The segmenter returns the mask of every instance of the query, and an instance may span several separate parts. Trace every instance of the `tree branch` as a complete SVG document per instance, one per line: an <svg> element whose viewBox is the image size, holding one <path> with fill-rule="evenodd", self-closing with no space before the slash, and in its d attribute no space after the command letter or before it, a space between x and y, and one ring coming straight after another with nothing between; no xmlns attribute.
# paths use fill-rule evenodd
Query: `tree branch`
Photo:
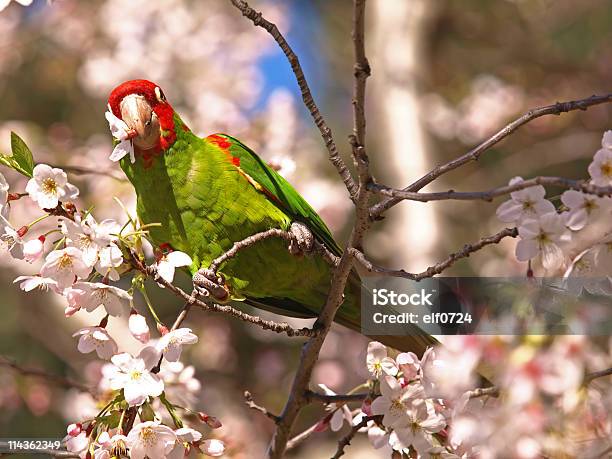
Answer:
<svg viewBox="0 0 612 459"><path fill-rule="evenodd" d="M370 394L366 393L344 394L329 395L323 394L309 390L306 390L305 396L307 403L319 402L325 404L340 403L344 403L362 401Z"/></svg>
<svg viewBox="0 0 612 459"><path fill-rule="evenodd" d="M600 96L594 95L589 98L565 102L558 102L551 105L535 108L530 110L520 117L507 125L496 133L463 155L455 159L437 167L404 189L404 191L413 192L418 191L442 175L455 169L465 164L478 159L486 151L513 133L522 126L540 117L548 115L559 115L562 113L578 110L585 110L592 106L612 102L612 94L609 94ZM372 207L370 214L372 219L377 219L387 210L403 200L398 197L389 197Z"/></svg>
<svg viewBox="0 0 612 459"><path fill-rule="evenodd" d="M280 417L270 412L266 408L256 404L253 399L252 395L249 391L245 391L243 395L244 395L245 401L248 407L263 414L272 420L277 425L280 421Z"/></svg>
<svg viewBox="0 0 612 459"><path fill-rule="evenodd" d="M263 27L275 40L287 58L297 81L304 104L308 110L315 124L319 130L327 148L330 160L335 167L346 187L352 200L355 200L357 190L357 186L342 158L340 156L331 130L328 126L320 112L315 102L298 58L294 51L280 32L275 24L264 18L261 13L256 11L244 0L230 0L233 5L246 17L252 21L255 26Z"/></svg>
<svg viewBox="0 0 612 459"><path fill-rule="evenodd" d="M358 424L354 425L348 433L338 442L338 446L336 451L334 455L331 459L337 459L341 457L345 454L345 448L349 446L354 437L358 432L362 428L366 427L369 422L381 417L379 416L365 416Z"/></svg>
<svg viewBox="0 0 612 459"><path fill-rule="evenodd" d="M350 249L355 258L368 272L380 274L386 276L405 278L412 280L419 280L431 277L441 273L460 259L468 257L473 253L480 250L488 245L496 244L506 237L517 237L518 233L517 228L506 228L495 234L482 238L475 243L465 245L461 250L452 253L444 260L434 265L419 273L409 273L402 269L396 270L383 267L376 265L367 259L364 253L356 249Z"/></svg>
<svg viewBox="0 0 612 459"><path fill-rule="evenodd" d="M407 200L423 202L442 200L478 200L491 201L496 197L509 194L516 191L540 185L556 186L602 197L612 195L612 186L598 186L587 182L583 180L575 180L561 177L543 176L538 176L531 179L521 181L512 185L508 185L484 191L462 192L457 192L453 190L442 192L425 193L408 191L396 189L378 184L370 184L369 189L374 192L387 196L398 198L402 200Z"/></svg>
<svg viewBox="0 0 612 459"><path fill-rule="evenodd" d="M354 200L355 208L355 223L344 252L338 261L333 271L330 290L325 304L320 313L318 318L313 327L319 333L309 339L303 347L298 368L295 375L289 396L281 415L281 419L272 438L268 451L268 459L278 459L282 457L285 451L289 440L292 427L301 410L307 403L305 395L309 385L313 369L319 357L320 350L329 331L337 310L343 301L345 287L354 263L351 248L362 246L363 237L370 224L368 204L370 193L367 187L370 177L366 152L364 146L355 141L361 133L365 136L365 124L360 124L363 101L356 93L354 107L355 113L354 118L355 122L354 131L357 135L352 135L353 157L358 165L358 177L359 183ZM365 14L365 1L355 0L353 22L354 40L362 40L363 28L362 22ZM360 50L356 54L356 59L359 63ZM356 84L356 88L365 83L365 77L363 82ZM359 43L354 46L359 49ZM235 4L239 0L232 0Z"/></svg>
<svg viewBox="0 0 612 459"><path fill-rule="evenodd" d="M612 375L612 367L602 370L593 372L588 374L585 378L585 384L589 384L594 380L598 378L604 377Z"/></svg>
<svg viewBox="0 0 612 459"><path fill-rule="evenodd" d="M43 370L33 368L23 367L13 360L7 357L0 355L0 366L8 367L12 369L16 372L24 376L39 378L57 385L64 387L77 389L83 392L89 393L93 396L97 395L95 390L87 385L69 378L49 373Z"/></svg>

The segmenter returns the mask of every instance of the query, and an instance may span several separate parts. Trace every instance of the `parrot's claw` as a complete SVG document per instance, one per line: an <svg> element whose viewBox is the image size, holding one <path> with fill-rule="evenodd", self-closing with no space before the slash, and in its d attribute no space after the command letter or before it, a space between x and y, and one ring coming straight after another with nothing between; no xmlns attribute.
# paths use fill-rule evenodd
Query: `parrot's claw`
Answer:
<svg viewBox="0 0 612 459"><path fill-rule="evenodd" d="M289 245L289 250L292 255L302 255L311 252L314 246L314 236L307 226L299 222L293 222L290 227L289 231L293 237Z"/></svg>
<svg viewBox="0 0 612 459"><path fill-rule="evenodd" d="M221 302L226 302L229 298L229 293L225 285L225 280L222 275L215 273L208 269L203 268L199 270L194 274L193 279L194 288L200 296L210 297L216 301Z"/></svg>

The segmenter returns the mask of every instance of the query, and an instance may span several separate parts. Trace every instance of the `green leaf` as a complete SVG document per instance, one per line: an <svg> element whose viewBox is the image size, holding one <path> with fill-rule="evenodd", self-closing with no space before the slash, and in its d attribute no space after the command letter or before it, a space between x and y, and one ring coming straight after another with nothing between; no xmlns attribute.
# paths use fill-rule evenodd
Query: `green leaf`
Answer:
<svg viewBox="0 0 612 459"><path fill-rule="evenodd" d="M32 152L23 140L15 132L11 132L11 138L12 158L20 167L20 172L29 177L33 176L34 161Z"/></svg>

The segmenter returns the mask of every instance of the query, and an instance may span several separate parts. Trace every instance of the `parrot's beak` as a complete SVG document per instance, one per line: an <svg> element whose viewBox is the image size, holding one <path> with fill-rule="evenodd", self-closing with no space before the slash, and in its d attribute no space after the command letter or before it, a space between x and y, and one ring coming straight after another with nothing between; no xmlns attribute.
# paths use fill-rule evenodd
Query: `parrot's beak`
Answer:
<svg viewBox="0 0 612 459"><path fill-rule="evenodd" d="M123 120L134 133L133 142L141 149L146 150L155 146L159 140L160 132L158 119L152 108L145 98L140 95L133 94L125 97L120 103L121 116Z"/></svg>

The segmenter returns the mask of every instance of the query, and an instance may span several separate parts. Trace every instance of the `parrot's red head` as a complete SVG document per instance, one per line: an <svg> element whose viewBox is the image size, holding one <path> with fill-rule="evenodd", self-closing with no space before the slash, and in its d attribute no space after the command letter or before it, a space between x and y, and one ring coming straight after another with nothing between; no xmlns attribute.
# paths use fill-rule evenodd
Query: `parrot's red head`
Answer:
<svg viewBox="0 0 612 459"><path fill-rule="evenodd" d="M167 101L161 88L153 82L146 80L129 80L118 86L111 92L108 102L110 108L114 115L124 121L134 134L132 138L136 151L148 156L158 153L169 148L176 139L176 131L174 119L174 110Z"/></svg>

